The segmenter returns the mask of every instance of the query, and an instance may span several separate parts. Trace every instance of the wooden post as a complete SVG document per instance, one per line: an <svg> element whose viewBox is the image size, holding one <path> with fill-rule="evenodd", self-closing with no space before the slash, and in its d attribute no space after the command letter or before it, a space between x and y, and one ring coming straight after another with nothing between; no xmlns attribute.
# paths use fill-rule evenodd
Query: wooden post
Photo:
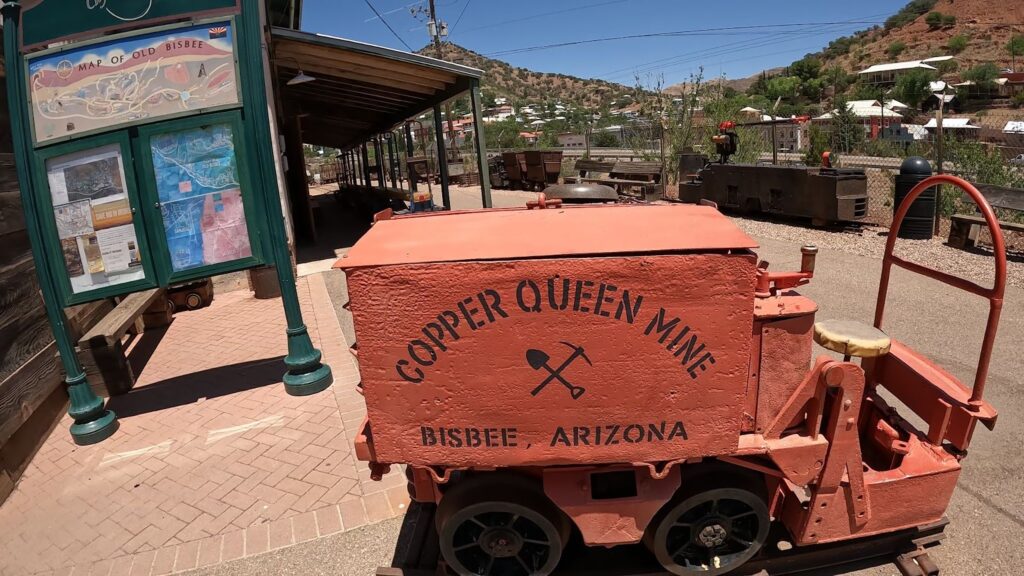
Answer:
<svg viewBox="0 0 1024 576"><path fill-rule="evenodd" d="M452 208L450 199L447 157L442 120L441 109L440 105L433 106L434 118L435 132L438 162L438 172L440 176L442 195L442 203L449 211Z"/></svg>
<svg viewBox="0 0 1024 576"><path fill-rule="evenodd" d="M363 186L369 187L372 185L372 181L370 169L367 143L365 142L361 144L361 155L362 169L361 174Z"/></svg>

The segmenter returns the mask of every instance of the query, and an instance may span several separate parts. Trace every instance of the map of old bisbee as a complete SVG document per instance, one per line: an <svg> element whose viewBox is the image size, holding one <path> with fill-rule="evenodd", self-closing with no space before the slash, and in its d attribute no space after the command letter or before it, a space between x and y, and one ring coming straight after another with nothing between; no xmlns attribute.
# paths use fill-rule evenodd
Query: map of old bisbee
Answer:
<svg viewBox="0 0 1024 576"><path fill-rule="evenodd" d="M106 129L126 123L149 120L180 113L238 103L231 27L225 23L169 31L79 48L75 51L50 55L32 61L29 66L33 116L36 140L42 142L84 132Z"/></svg>

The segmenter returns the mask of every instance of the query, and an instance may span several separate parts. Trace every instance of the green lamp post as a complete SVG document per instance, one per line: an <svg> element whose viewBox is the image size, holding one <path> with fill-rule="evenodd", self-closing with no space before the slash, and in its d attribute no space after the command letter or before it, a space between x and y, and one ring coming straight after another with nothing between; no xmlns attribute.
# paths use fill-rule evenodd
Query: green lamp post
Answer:
<svg viewBox="0 0 1024 576"><path fill-rule="evenodd" d="M15 58L19 54L18 37L18 26L21 7L18 2L8 1L3 4L4 50L8 58L6 86L9 96L9 111L14 151L23 207L37 274L48 318L65 373L70 401L68 413L74 420L69 432L77 445L95 444L109 438L119 427L115 413L105 408L105 402L94 393L79 362L68 330L66 317L58 302L58 293L46 262L43 233L39 228L32 188L28 172L30 166L27 115L22 99L25 71Z"/></svg>

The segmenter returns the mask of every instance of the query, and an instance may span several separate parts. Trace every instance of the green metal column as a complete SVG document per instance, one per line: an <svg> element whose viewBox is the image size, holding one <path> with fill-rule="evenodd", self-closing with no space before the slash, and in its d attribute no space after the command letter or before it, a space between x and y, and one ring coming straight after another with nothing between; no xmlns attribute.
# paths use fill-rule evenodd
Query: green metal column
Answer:
<svg viewBox="0 0 1024 576"><path fill-rule="evenodd" d="M471 99L474 129L474 139L476 143L478 166L480 180L482 207L487 208L493 208L489 175L489 169L486 154L486 140L484 132L484 124L481 116L482 110L479 80L474 78L471 82Z"/></svg>
<svg viewBox="0 0 1024 576"><path fill-rule="evenodd" d="M245 0L241 17L244 30L238 41L243 47L248 73L242 74L242 84L249 120L256 135L254 142L258 157L264 161L257 162L263 184L259 190L267 217L270 249L278 277L287 324L286 332L288 351L285 361L287 371L283 378L286 391L293 396L310 395L324 390L333 383L333 375L329 365L322 363L322 353L313 346L302 317L287 239L284 216L278 189L273 159L275 158L271 142L277 136L271 133L269 119L269 106L266 92L267 82L263 67L262 40L262 28L260 23L259 2Z"/></svg>
<svg viewBox="0 0 1024 576"><path fill-rule="evenodd" d="M47 315L66 376L65 380L70 398L69 415L76 421L69 428L74 442L79 445L95 444L109 438L119 427L116 415L105 407L105 402L94 393L78 360L67 325L67 319L59 303L56 284L48 271L43 235L38 226L38 216L34 199L35 193L29 170L32 146L29 137L27 110L23 106L26 87L18 43L21 6L16 2L7 2L2 5L4 33L4 52L6 56L6 88L9 99L9 110L16 165L27 229L29 233L34 261Z"/></svg>
<svg viewBox="0 0 1024 576"><path fill-rule="evenodd" d="M442 198L442 203L448 210L452 209L450 198L449 185L448 162L441 116L441 109L440 105L435 105L433 111L438 162L438 168L441 182Z"/></svg>
<svg viewBox="0 0 1024 576"><path fill-rule="evenodd" d="M372 186L372 179L369 162L369 156L367 143L364 142L361 146L362 175L363 179L363 185L367 187Z"/></svg>
<svg viewBox="0 0 1024 576"><path fill-rule="evenodd" d="M410 122L406 122L404 127L406 142L406 146L407 176L409 180L410 191L415 192L417 191L417 183L413 175L413 171L409 168L408 163L409 159L415 156L415 151Z"/></svg>

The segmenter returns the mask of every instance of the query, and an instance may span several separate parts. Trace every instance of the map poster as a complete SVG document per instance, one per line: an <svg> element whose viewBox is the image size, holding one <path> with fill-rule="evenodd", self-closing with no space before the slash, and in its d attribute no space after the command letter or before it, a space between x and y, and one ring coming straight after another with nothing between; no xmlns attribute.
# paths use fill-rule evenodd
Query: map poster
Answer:
<svg viewBox="0 0 1024 576"><path fill-rule="evenodd" d="M156 135L150 141L158 194L161 202L164 226L173 270L178 271L241 259L252 256L231 124L220 124Z"/></svg>
<svg viewBox="0 0 1024 576"><path fill-rule="evenodd" d="M57 225L58 237L63 240L85 235L94 232L91 203L87 200L83 200L53 207Z"/></svg>
<svg viewBox="0 0 1024 576"><path fill-rule="evenodd" d="M135 36L74 48L32 59L29 63L29 88L36 143L43 143L60 138L109 129L129 123L147 122L170 116L239 103L231 22L221 22Z"/></svg>

